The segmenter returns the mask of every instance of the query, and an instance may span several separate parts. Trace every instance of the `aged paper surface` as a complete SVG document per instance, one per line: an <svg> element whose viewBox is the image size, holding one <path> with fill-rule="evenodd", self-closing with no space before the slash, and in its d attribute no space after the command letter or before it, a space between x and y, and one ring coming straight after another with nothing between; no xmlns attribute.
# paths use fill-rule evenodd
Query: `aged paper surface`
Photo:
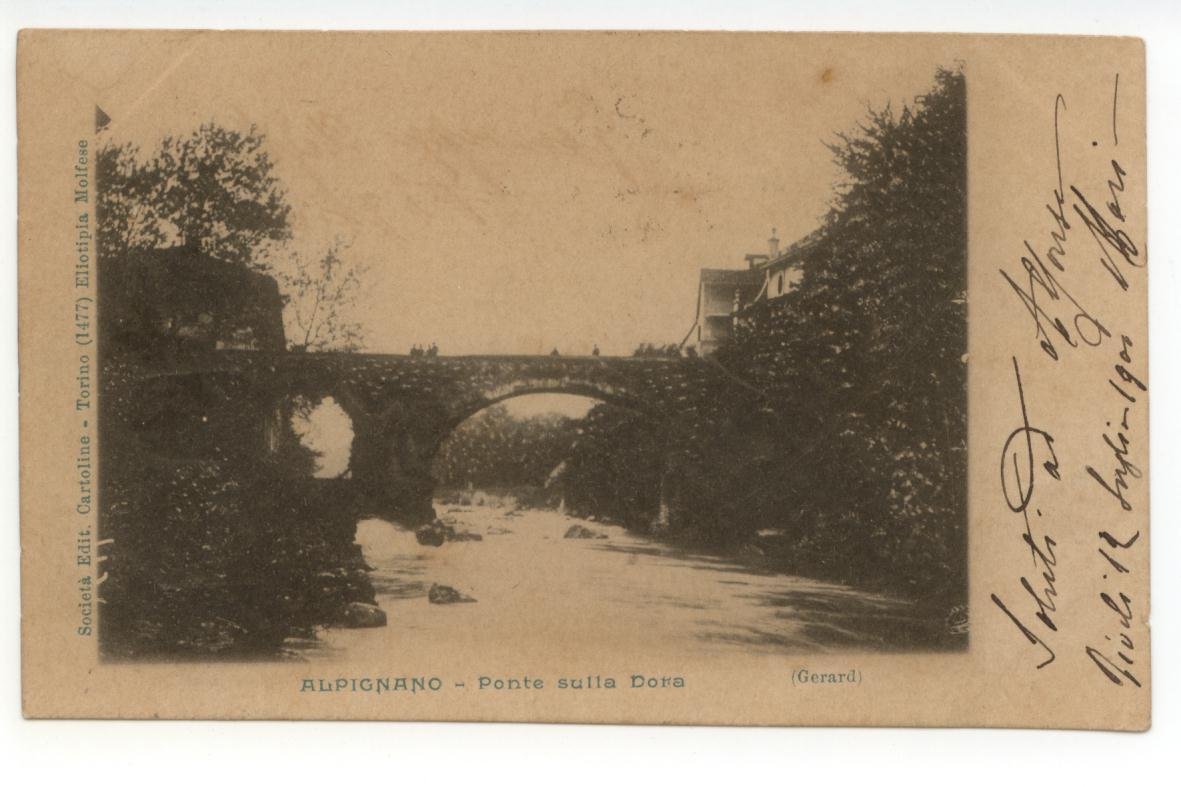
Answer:
<svg viewBox="0 0 1181 787"><path fill-rule="evenodd" d="M1138 39L846 34L504 33L295 33L24 31L19 42L23 710L31 717L432 719L706 724L955 725L1146 729L1150 719L1144 48Z"/></svg>

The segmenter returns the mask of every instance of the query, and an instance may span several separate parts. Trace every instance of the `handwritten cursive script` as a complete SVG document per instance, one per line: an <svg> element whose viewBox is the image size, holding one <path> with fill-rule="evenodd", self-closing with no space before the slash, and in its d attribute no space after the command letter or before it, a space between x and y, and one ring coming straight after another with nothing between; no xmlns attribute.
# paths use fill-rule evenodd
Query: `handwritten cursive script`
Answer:
<svg viewBox="0 0 1181 787"><path fill-rule="evenodd" d="M1126 188L1127 171L1117 158L1110 158L1106 201L1093 199L1076 182L1066 186L1062 157L1062 117L1068 108L1065 97L1060 94L1055 98L1053 113L1056 184L1050 201L1044 205L1052 223L1040 254L1036 244L1027 238L1023 243L1025 252L1019 256L1021 272L1012 274L1001 267L999 271L1032 320L1039 346L1054 362L1060 359L1060 347L1098 347L1113 334L1101 319L1080 302L1063 281L1073 230L1082 225L1098 250L1098 262L1123 292L1130 286L1125 270L1145 266L1138 246L1123 226L1127 217L1121 200ZM1113 138L1118 146L1117 114L1118 77L1113 99Z"/></svg>
<svg viewBox="0 0 1181 787"><path fill-rule="evenodd" d="M1129 417L1133 407L1137 404L1139 395L1147 391L1147 385L1127 367L1133 362L1129 351L1133 344L1132 339L1125 334L1121 336L1121 348L1118 362L1113 365L1113 373L1107 382L1121 398L1122 414L1114 423L1110 420L1106 421L1107 430L1103 434L1103 441L1109 450L1114 466L1110 472L1102 473L1089 464L1085 468L1088 475L1112 497L1116 499L1123 511L1131 511L1134 507L1125 494L1130 485L1128 479L1142 479L1142 471L1130 458L1132 447L1131 428Z"/></svg>
<svg viewBox="0 0 1181 787"><path fill-rule="evenodd" d="M1102 559L1102 578L1105 588L1097 596L1109 621L1100 646L1087 644L1083 650L1102 675L1117 686L1143 686L1136 672L1137 656L1132 629L1134 601L1126 582L1132 572L1128 559L1137 548L1141 531L1128 529L1115 520L1099 534L1097 553ZM1135 508L1129 498L1130 480L1142 479L1142 471L1132 458L1134 444L1130 417L1148 388L1139 373L1133 371L1133 339L1122 334L1120 351L1107 381L1122 415L1114 423L1109 419L1102 437L1114 467L1104 474L1087 464L1085 471L1108 496L1119 503L1118 513L1130 512Z"/></svg>
<svg viewBox="0 0 1181 787"><path fill-rule="evenodd" d="M1134 239L1126 195L1133 176L1118 155L1101 155L1101 175L1067 171L1064 163L1067 98L1057 95L1053 107L1054 172L1057 180L1044 207L1050 219L1044 236L1022 240L1018 266L998 271L1031 322L1036 343L1055 371L1063 355L1073 351L1110 353L1105 375L1094 380L1106 395L1081 395L1088 382L1074 377L1068 382L1084 405L1107 403L1091 461L1061 467L1055 442L1043 419L1033 423L1017 356L1012 361L1021 416L1020 424L1008 433L1002 450L1001 483L1006 506L1021 517L1021 537L1034 568L1019 575L1017 597L1011 604L995 592L990 598L1035 651L1034 664L1039 670L1056 661L1056 649L1077 648L1105 680L1120 687L1142 687L1135 622L1137 584L1132 584L1141 532L1123 518L1138 507L1136 483L1144 477L1137 444L1138 412L1148 388L1143 368L1135 356L1136 338L1117 311L1120 301L1101 297L1104 287L1113 287L1117 297L1134 290L1139 281L1133 274L1145 266L1140 244ZM1093 599L1100 606L1092 627L1074 639L1060 630L1058 583L1063 579L1057 542L1044 524L1045 499L1037 494L1042 478L1060 482L1065 473L1075 474L1117 506L1103 509L1094 558L1099 569ZM1119 152L1117 74L1111 102L1110 144ZM1071 586L1081 586L1074 574L1087 568L1081 560L1071 560ZM1090 136L1088 151L1101 152L1099 138ZM1089 417L1092 413L1075 410L1071 415ZM1091 190L1083 182L1104 184ZM1112 313L1098 313L1096 304Z"/></svg>
<svg viewBox="0 0 1181 787"><path fill-rule="evenodd" d="M1027 576L1021 576L1019 583L1035 607L1034 617L1042 626L1037 630L1028 625L994 592L991 596L992 600L1008 617L1030 644L1041 648L1043 658L1036 666L1040 669L1055 661L1055 652L1044 638L1059 629L1052 615L1057 612L1056 542L1048 533L1042 532L1036 537L1030 515L1037 475L1035 450L1042 455L1041 470L1054 481L1060 480L1059 462L1054 447L1054 438L1045 430L1031 425L1018 360L1013 356L1013 367L1021 413L1021 425L1011 431L1004 445L1001 462L1001 483L1007 505L1011 511L1022 516L1023 530L1021 537L1033 560L1034 573L1040 572L1037 589ZM1042 509L1034 507L1035 517L1042 517Z"/></svg>

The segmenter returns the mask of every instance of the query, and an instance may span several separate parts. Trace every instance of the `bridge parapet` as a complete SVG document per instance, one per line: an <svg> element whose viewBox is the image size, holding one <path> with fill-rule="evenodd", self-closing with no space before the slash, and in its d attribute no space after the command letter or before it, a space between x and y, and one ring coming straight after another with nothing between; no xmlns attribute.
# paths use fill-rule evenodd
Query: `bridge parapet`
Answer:
<svg viewBox="0 0 1181 787"><path fill-rule="evenodd" d="M225 350L182 359L167 366L168 374L234 375L290 395L326 396L338 391L371 414L379 413L393 402L431 402L440 415L455 424L482 408L510 397L532 393L569 393L597 398L659 416L691 401L694 395L719 377L717 369L704 360L591 356L443 356L428 358L393 355L337 353L282 353Z"/></svg>

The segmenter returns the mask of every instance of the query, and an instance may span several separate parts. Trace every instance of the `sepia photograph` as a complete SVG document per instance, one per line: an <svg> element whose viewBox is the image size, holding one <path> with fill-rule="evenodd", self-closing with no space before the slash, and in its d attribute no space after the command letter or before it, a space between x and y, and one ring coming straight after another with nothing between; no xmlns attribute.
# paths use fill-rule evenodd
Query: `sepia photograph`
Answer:
<svg viewBox="0 0 1181 787"><path fill-rule="evenodd" d="M362 38L316 79L276 92L268 84L285 60L298 72L299 54L263 59L286 44L265 38L249 68L186 43L169 78L192 89L181 100L120 96L95 105L93 137L76 155L93 173L93 230L77 235L93 263L75 271L97 283L95 350L78 369L78 385L96 394L97 450L82 445L75 465L84 499L95 510L105 576L85 617L105 662L293 661L326 664L406 651L475 652L516 646L663 653L717 661L827 653L963 653L968 647L968 61L908 58L823 65L779 59L773 75L728 92L765 59L757 50L727 46L700 63L677 55L657 69L614 64L609 40L571 38L572 58L554 56L554 38L537 44L548 79L530 84L529 66L502 59L494 36L420 58L420 38L380 55ZM684 683L682 674L561 677L569 688ZM518 687L529 678L479 675L480 688ZM480 64L489 60L518 86L504 94ZM853 669L814 676L828 682L860 680Z"/></svg>

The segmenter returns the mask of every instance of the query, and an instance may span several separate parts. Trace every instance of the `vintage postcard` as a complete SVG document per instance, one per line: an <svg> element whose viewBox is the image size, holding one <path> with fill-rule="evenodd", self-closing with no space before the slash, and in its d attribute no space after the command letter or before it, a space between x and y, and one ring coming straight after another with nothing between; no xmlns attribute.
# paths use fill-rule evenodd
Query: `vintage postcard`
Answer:
<svg viewBox="0 0 1181 787"><path fill-rule="evenodd" d="M24 30L18 55L23 710L28 717L368 719L774 725L1002 726L1142 730L1150 725L1145 58L1139 39L1024 36L633 32L398 33Z"/></svg>

